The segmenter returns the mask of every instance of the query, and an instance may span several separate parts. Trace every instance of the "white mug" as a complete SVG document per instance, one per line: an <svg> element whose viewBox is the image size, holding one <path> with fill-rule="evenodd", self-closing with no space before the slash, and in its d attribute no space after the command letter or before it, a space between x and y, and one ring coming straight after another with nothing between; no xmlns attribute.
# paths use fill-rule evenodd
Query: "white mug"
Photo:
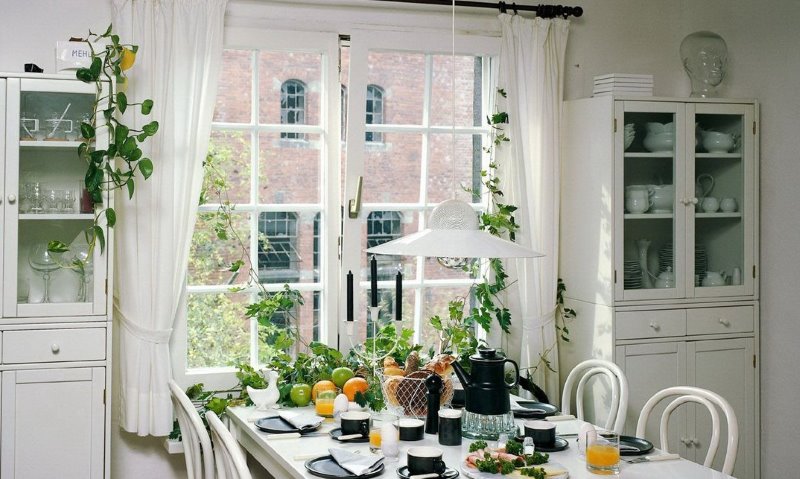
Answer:
<svg viewBox="0 0 800 479"><path fill-rule="evenodd" d="M723 198L720 203L720 209L724 212L729 213L736 212L738 207L736 200L733 198Z"/></svg>
<svg viewBox="0 0 800 479"><path fill-rule="evenodd" d="M701 208L704 212L709 213L713 213L719 210L720 205L718 199L714 197L707 197L702 200Z"/></svg>
<svg viewBox="0 0 800 479"><path fill-rule="evenodd" d="M637 190L626 191L625 206L629 213L636 214L640 214L646 212L652 205L652 201L648 190Z"/></svg>

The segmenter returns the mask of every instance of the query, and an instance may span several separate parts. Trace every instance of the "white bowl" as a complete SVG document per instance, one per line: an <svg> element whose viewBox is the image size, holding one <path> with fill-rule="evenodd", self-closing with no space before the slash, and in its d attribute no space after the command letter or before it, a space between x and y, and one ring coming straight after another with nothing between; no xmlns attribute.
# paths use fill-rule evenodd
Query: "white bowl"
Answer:
<svg viewBox="0 0 800 479"><path fill-rule="evenodd" d="M662 132L660 133L648 133L643 142L644 148L651 152L673 151L675 143L675 136L674 132Z"/></svg>

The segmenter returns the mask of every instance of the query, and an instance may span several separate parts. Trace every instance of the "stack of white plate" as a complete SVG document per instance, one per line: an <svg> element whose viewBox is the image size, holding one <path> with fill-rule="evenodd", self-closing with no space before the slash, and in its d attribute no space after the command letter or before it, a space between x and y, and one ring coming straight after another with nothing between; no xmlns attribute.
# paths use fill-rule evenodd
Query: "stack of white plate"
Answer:
<svg viewBox="0 0 800 479"><path fill-rule="evenodd" d="M635 137L635 126L632 122L624 125L624 149L627 150L632 143Z"/></svg>
<svg viewBox="0 0 800 479"><path fill-rule="evenodd" d="M624 289L638 289L642 288L642 271L639 262L636 260L624 260Z"/></svg>
<svg viewBox="0 0 800 479"><path fill-rule="evenodd" d="M618 73L613 73L595 76L594 81L593 96L613 95L615 94L626 95L649 96L653 96L653 76L649 75Z"/></svg>
<svg viewBox="0 0 800 479"><path fill-rule="evenodd" d="M695 243L695 274L700 275L700 282L703 279L708 268L708 258L706 250L703 244L699 243ZM670 242L664 245L658 252L659 268L659 272L667 271L667 267L671 267L673 271L675 271L673 253L673 244Z"/></svg>

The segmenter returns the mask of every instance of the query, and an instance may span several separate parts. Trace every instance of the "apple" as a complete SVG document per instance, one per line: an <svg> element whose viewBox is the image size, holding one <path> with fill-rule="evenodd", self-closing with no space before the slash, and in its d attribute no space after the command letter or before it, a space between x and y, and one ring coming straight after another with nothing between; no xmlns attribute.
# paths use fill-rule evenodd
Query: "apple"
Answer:
<svg viewBox="0 0 800 479"><path fill-rule="evenodd" d="M354 372L351 368L345 367L339 367L332 370L331 378L334 383L337 387L342 388L347 381L355 376Z"/></svg>
<svg viewBox="0 0 800 479"><path fill-rule="evenodd" d="M296 406L301 407L306 406L310 403L311 399L311 394L312 388L308 384L302 383L292 385L290 392L290 399Z"/></svg>

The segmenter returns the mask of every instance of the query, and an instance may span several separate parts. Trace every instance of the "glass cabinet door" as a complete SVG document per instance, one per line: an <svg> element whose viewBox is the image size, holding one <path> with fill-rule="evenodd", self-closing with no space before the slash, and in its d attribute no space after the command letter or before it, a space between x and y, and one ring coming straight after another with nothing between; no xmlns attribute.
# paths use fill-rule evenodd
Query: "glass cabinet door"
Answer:
<svg viewBox="0 0 800 479"><path fill-rule="evenodd" d="M32 79L7 79L5 124L6 130L5 160L4 245L3 284L4 294L3 317L100 315L105 313L106 258L95 249L84 268L77 267L73 261L89 256L88 243L84 231L93 224L95 208L84 186L84 177L87 165L77 154L80 141L80 122L90 120L95 96L94 87L77 81ZM61 255L47 251L48 241L59 240L70 247L70 251ZM100 144L107 144L105 138L99 138Z"/></svg>
<svg viewBox="0 0 800 479"><path fill-rule="evenodd" d="M687 152L687 188L693 207L688 209L687 244L689 251L694 251L693 271L687 279L692 297L701 297L752 294L753 288L754 214L754 110L751 105L701 103L687 105L687 135L694 134L694 147Z"/></svg>
<svg viewBox="0 0 800 479"><path fill-rule="evenodd" d="M678 103L625 101L616 104L617 130L615 140L617 154L615 201L617 237L623 240L616 242L617 274L622 273L622 278L616 281L617 298L624 300L650 299L682 297L685 293L685 266L682 261L685 244L682 225L685 217L684 207L676 200L683 197L683 154L685 142L684 125L685 118L683 105Z"/></svg>

